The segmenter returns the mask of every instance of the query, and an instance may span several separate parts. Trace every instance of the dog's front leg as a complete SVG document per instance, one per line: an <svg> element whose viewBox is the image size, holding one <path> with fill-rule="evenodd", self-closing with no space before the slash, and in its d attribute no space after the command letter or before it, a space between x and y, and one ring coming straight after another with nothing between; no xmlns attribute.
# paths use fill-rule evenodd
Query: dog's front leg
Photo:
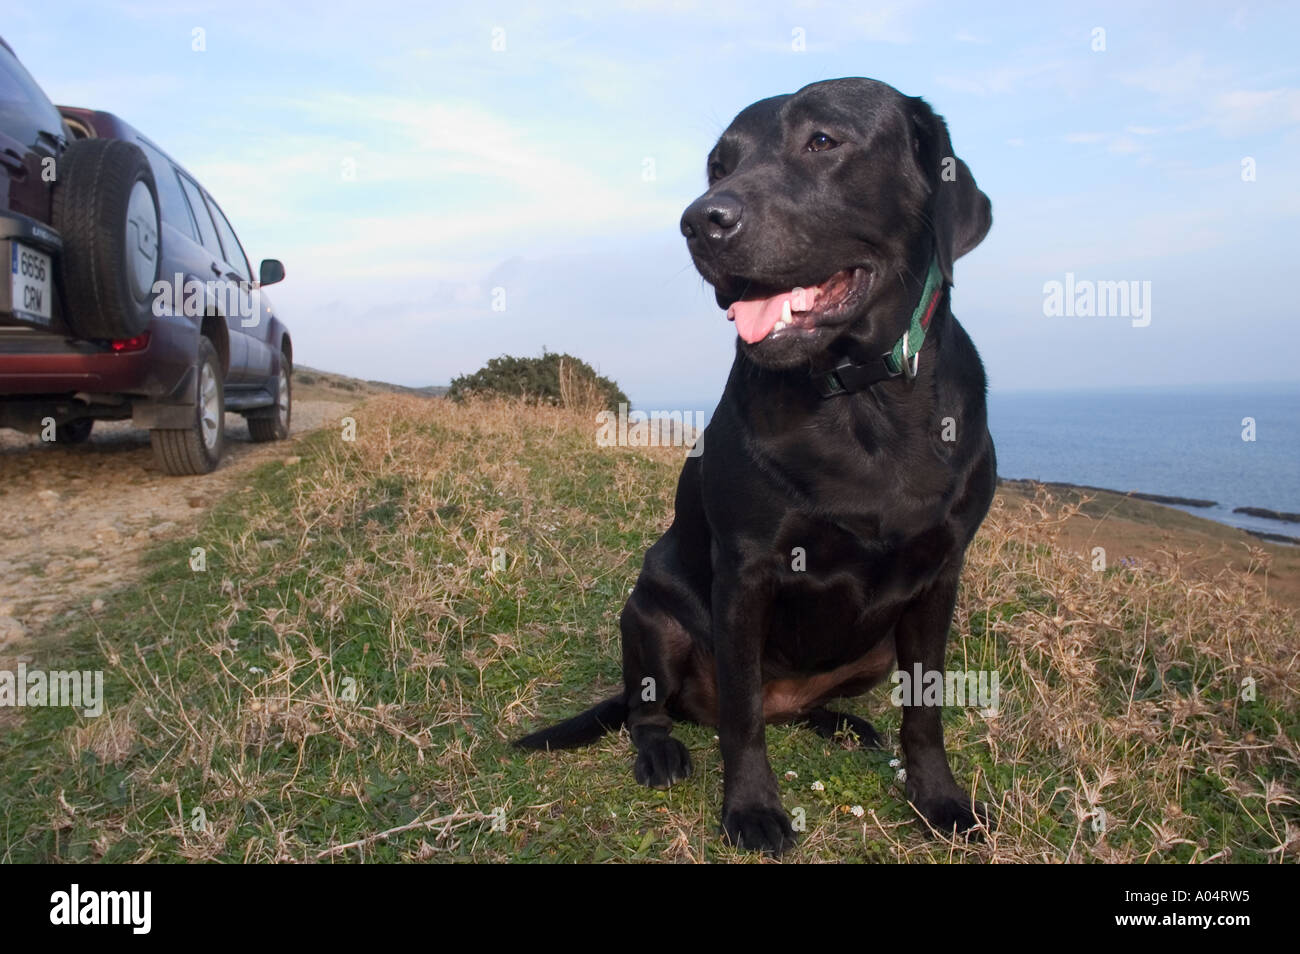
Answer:
<svg viewBox="0 0 1300 954"><path fill-rule="evenodd" d="M662 611L658 611L638 583L626 605L620 619L622 636L625 695L629 710L626 724L637 753L634 765L634 776L639 783L654 788L665 788L689 776L692 768L689 753L683 744L670 736L673 722L668 710L668 701L680 688L682 659L674 657L664 630L668 623Z"/></svg>
<svg viewBox="0 0 1300 954"><path fill-rule="evenodd" d="M725 838L740 848L778 854L794 844L795 836L780 799L778 784L767 757L762 684L762 656L766 618L771 599L742 585L742 574L732 571L718 572L716 565L712 594L712 613L718 692L718 731L724 764L724 800L722 821Z"/></svg>
<svg viewBox="0 0 1300 954"><path fill-rule="evenodd" d="M957 784L952 774L944 745L941 717L943 706L923 704L921 686L913 684L910 699L903 709L901 741L906 761L906 792L908 799L929 824L941 832L965 831L990 822L987 810L983 803L973 802L969 794ZM895 638L899 671L911 677L919 664L923 673L943 672L947 637L953 614L960 567L941 577L903 612L896 627Z"/></svg>

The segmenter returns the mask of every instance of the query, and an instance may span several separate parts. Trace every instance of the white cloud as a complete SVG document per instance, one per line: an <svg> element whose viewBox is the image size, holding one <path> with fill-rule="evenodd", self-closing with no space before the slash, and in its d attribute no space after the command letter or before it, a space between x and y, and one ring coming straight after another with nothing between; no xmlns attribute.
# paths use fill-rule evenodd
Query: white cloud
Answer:
<svg viewBox="0 0 1300 954"><path fill-rule="evenodd" d="M1222 84L1227 78L1227 71L1223 68L1211 68L1206 66L1203 55L1198 52L1188 54L1177 60L1119 74L1120 81L1160 96L1181 97L1204 93Z"/></svg>
<svg viewBox="0 0 1300 954"><path fill-rule="evenodd" d="M1208 119L1223 135L1231 137L1268 131L1300 123L1300 89L1281 88L1268 90L1235 90L1215 95L1210 101Z"/></svg>
<svg viewBox="0 0 1300 954"><path fill-rule="evenodd" d="M1001 66L961 73L946 73L935 76L936 83L959 92L980 96L995 94L1007 94L1019 91L1022 86L1030 81L1041 81L1045 76L1058 72L1062 66L1061 62L1053 61L1029 65Z"/></svg>
<svg viewBox="0 0 1300 954"><path fill-rule="evenodd" d="M1149 143L1135 138L1131 135L1108 132L1077 132L1066 134L1063 138L1066 143L1081 145L1104 145L1108 153L1119 155L1137 155L1143 163L1151 161L1151 148Z"/></svg>
<svg viewBox="0 0 1300 954"><path fill-rule="evenodd" d="M893 44L907 44L913 41L912 33L906 22L906 13L910 11L910 4L874 4L854 5L850 8L855 12L847 18L853 29L854 38Z"/></svg>
<svg viewBox="0 0 1300 954"><path fill-rule="evenodd" d="M672 181L642 181L640 159L624 164L600 151L601 128L593 127L584 140L499 115L484 107L383 96L364 97L335 94L309 102L284 103L281 112L292 129L324 124L347 133L326 131L279 138L275 152L247 149L194 165L193 171L225 207L252 251L263 233L275 233L276 254L305 261L312 272L371 278L430 275L429 261L448 258L481 261L487 248L516 249L531 243L551 247L561 241L583 235L662 233L673 229L686 199ZM342 162L354 163L355 180L344 180ZM663 143L666 154L678 147Z"/></svg>
<svg viewBox="0 0 1300 954"><path fill-rule="evenodd" d="M1231 70L1221 66L1208 66L1202 53L1191 53L1175 61L1120 75L1121 82L1197 110L1197 117L1179 126L1177 132L1209 126L1228 137L1259 133L1300 124L1300 89L1286 87L1258 90L1231 87ZM1158 131L1141 126L1128 128L1136 134L1145 135Z"/></svg>

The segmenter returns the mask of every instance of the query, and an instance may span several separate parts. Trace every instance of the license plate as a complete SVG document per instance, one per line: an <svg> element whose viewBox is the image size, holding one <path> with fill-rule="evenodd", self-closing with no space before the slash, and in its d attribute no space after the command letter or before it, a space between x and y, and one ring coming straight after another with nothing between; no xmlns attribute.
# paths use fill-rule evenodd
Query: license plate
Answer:
<svg viewBox="0 0 1300 954"><path fill-rule="evenodd" d="M12 295L11 308L13 312L27 317L40 319L43 323L50 324L52 320L52 261L51 256L11 240L11 285Z"/></svg>

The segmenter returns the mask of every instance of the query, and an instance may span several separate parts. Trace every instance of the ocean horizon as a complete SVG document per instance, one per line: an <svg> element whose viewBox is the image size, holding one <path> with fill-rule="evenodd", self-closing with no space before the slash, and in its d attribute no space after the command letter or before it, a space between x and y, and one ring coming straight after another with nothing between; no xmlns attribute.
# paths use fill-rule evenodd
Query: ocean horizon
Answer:
<svg viewBox="0 0 1300 954"><path fill-rule="evenodd" d="M1005 479L1029 479L1216 502L1210 507L1181 506L1177 509L1243 529L1300 538L1300 524L1233 513L1235 507L1249 507L1300 514L1300 382L1209 386L1200 388L1134 388L1101 390L989 391L989 424L997 452L999 476ZM718 402L716 398L705 401L633 401L635 410L702 411L707 422Z"/></svg>

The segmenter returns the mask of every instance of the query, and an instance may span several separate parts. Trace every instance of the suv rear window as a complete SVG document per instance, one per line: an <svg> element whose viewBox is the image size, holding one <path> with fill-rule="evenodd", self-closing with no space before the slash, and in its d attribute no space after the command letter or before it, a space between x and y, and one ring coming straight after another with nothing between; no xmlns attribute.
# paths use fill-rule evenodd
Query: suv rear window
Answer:
<svg viewBox="0 0 1300 954"><path fill-rule="evenodd" d="M0 46L0 126L26 146L36 145L39 131L62 136L63 128L60 116L13 54Z"/></svg>

